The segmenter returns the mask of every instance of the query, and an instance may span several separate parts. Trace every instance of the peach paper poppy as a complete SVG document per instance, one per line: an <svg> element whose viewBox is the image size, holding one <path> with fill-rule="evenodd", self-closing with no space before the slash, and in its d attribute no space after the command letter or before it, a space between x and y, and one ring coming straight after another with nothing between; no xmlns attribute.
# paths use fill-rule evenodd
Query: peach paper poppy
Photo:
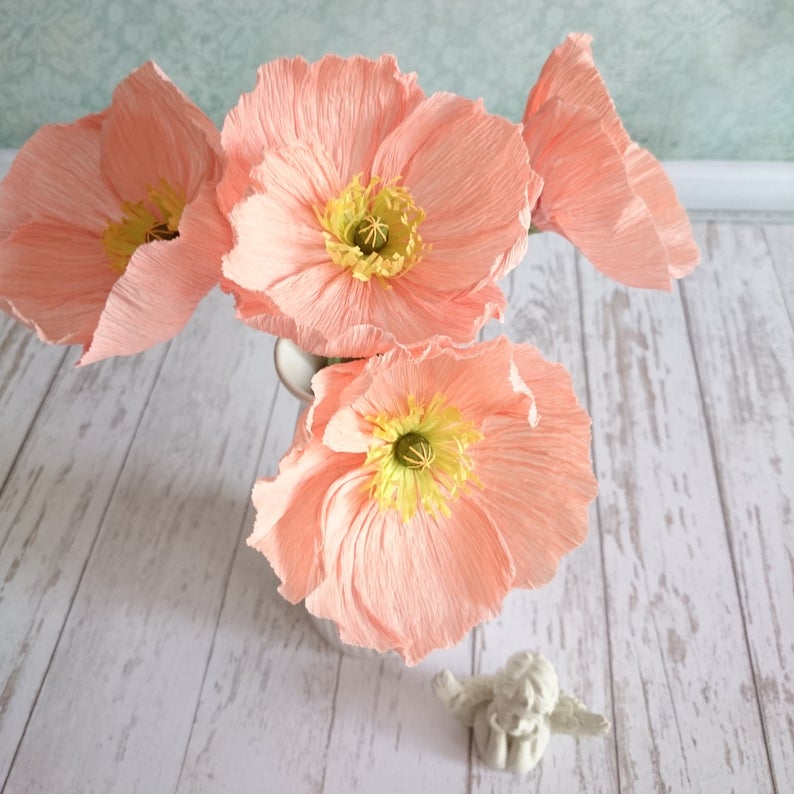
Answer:
<svg viewBox="0 0 794 794"><path fill-rule="evenodd" d="M117 85L110 108L67 125L44 126L21 148L0 188L0 308L35 330L45 342L83 345L82 365L111 356L136 353L174 336L184 326L202 297L219 281L221 256L231 243L231 231L216 206L215 189L223 164L219 133L205 115L187 99L154 63L146 63Z"/></svg>
<svg viewBox="0 0 794 794"><path fill-rule="evenodd" d="M592 37L586 34L571 34L548 58L529 96L523 120L525 138L533 168L544 178L544 187L532 218L535 228L559 232L577 246L599 271L618 281L631 286L671 290L671 278L681 278L694 269L701 258L686 213L678 201L673 187L659 162L647 151L631 140L620 120L605 85L593 61L590 45Z"/></svg>
<svg viewBox="0 0 794 794"><path fill-rule="evenodd" d="M266 555L282 582L280 593L293 603L304 599L311 613L337 622L343 642L383 650L395 649L412 665L433 650L455 644L476 624L498 614L505 594L513 587L536 588L552 579L561 556L585 540L588 505L597 492L589 456L590 419L573 394L570 378L562 365L546 362L535 348L501 338L462 349L429 347L419 358L399 349L380 356L327 367L314 376L312 386L316 396L276 477L259 480L252 491L258 517L248 543Z"/></svg>
<svg viewBox="0 0 794 794"><path fill-rule="evenodd" d="M426 98L412 75L401 74L392 55L372 60L327 56L312 65L301 59L281 59L260 67L256 86L227 116L221 136L229 167L218 189L219 204L230 216L236 243L224 261L224 274L236 297L239 317L260 329L290 338L308 352L331 356L368 356L398 346L411 347L431 341L471 342L486 320L501 313L506 300L494 282L518 263L525 252L530 207L536 201L542 183L529 166L519 126L486 112L480 103L442 92Z"/></svg>

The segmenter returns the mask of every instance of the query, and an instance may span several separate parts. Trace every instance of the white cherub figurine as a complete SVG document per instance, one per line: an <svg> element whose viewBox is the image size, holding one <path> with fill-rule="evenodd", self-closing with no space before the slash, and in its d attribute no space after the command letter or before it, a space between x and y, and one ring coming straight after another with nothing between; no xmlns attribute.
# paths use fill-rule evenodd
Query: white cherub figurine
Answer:
<svg viewBox="0 0 794 794"><path fill-rule="evenodd" d="M609 722L602 716L588 711L580 702L560 691L556 671L549 661L539 654L526 651L511 655L503 669L492 675L480 675L457 680L449 670L443 670L433 678L433 688L436 696L458 720L468 727L473 727L475 744L481 757L489 767L521 773L531 770L539 761L547 747L552 733L563 733L578 737L602 735L609 730Z"/></svg>

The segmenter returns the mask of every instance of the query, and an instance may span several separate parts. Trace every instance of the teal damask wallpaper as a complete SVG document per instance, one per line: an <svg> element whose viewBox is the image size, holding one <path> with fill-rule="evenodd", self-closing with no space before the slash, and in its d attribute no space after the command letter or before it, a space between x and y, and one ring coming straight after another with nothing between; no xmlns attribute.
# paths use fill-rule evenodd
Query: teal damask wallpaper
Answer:
<svg viewBox="0 0 794 794"><path fill-rule="evenodd" d="M362 0L227 0L221 4L193 0L0 0L0 147L17 147L43 123L69 120L107 105L115 82L145 60L153 58L190 97L219 123L241 92L252 89L258 64L283 55L301 54L312 60L327 52L371 55L394 51L404 71L416 71L425 91L451 90L473 98L483 97L489 109L519 121L527 94L548 52L571 31L593 32L595 57L630 133L662 159L700 159L794 160L794 0L571 0L564 3L533 0L401 0L387 3Z"/></svg>

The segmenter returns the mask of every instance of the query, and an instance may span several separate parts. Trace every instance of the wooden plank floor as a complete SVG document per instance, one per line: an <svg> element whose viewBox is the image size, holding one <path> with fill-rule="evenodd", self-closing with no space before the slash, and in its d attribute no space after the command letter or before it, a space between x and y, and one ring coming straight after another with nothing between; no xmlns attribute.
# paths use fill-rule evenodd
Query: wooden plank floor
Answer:
<svg viewBox="0 0 794 794"><path fill-rule="evenodd" d="M4 316L0 323L0 786L5 794L96 792L288 792L433 792L707 792L794 792L794 412L794 224L698 222L695 229L705 259L698 271L669 295L626 290L596 273L563 239L548 235L534 237L526 260L504 284L511 301L505 329L514 341L530 341L567 366L594 421L594 459L600 486L587 542L564 561L554 582L540 591L511 593L499 618L474 630L461 644L408 669L393 657L368 661L338 654L319 637L303 612L281 600L268 563L242 542L253 524L248 495L255 476L272 472L290 440L298 405L277 383L272 364L272 339L235 323L230 299L213 293L178 339L143 355L75 370L76 352L46 346ZM520 649L538 649L556 663L563 687L611 718L611 735L587 742L555 737L540 767L522 778L486 770L472 752L469 736L431 699L430 678L444 666L460 674L491 671Z"/></svg>

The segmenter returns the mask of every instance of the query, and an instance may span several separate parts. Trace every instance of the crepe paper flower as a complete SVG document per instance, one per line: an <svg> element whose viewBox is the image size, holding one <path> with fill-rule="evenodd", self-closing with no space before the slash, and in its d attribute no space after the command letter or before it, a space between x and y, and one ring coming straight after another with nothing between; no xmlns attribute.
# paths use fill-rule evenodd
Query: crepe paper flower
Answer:
<svg viewBox="0 0 794 794"><path fill-rule="evenodd" d="M231 243L231 230L216 206L215 190L223 165L219 133L204 114L188 100L154 63L146 63L117 85L110 108L70 124L44 126L21 148L0 188L0 307L36 331L45 342L83 345L82 365L111 356L136 353L174 336L187 322L201 298L219 281L221 257Z"/></svg>
<svg viewBox="0 0 794 794"><path fill-rule="evenodd" d="M597 492L589 456L590 419L574 396L569 375L561 365L545 361L534 347L500 338L466 348L429 348L419 356L397 349L381 356L326 367L313 378L315 397L275 478L259 479L252 494L258 517L248 543L265 554L281 580L280 593L293 603L304 599L313 615L337 621L342 641L383 651L394 649L413 665L434 649L456 644L474 625L496 615L507 592L513 587L536 588L552 579L561 556L585 540L588 504Z"/></svg>
<svg viewBox="0 0 794 794"><path fill-rule="evenodd" d="M519 127L486 112L481 104L443 92L426 98L411 75L401 74L392 55L372 60L329 56L311 65L301 59L279 59L260 68L254 92L244 95L223 124L222 139L229 167L218 189L219 205L229 214L236 242L223 263L224 274L237 299L238 315L252 326L291 339L308 352L329 356L368 356L398 346L420 346L432 340L470 343L487 320L501 312L506 300L494 282L519 262L525 250L530 207L536 201L542 183L529 166Z"/></svg>
<svg viewBox="0 0 794 794"><path fill-rule="evenodd" d="M545 179L538 205L533 209L533 227L557 232L570 239L601 272L625 285L671 290L671 278L681 278L693 270L701 259L686 213L678 201L673 187L659 162L647 151L631 140L620 120L605 85L593 61L590 45L592 37L586 34L571 34L548 58L529 96L524 116L524 135L533 168Z"/></svg>

